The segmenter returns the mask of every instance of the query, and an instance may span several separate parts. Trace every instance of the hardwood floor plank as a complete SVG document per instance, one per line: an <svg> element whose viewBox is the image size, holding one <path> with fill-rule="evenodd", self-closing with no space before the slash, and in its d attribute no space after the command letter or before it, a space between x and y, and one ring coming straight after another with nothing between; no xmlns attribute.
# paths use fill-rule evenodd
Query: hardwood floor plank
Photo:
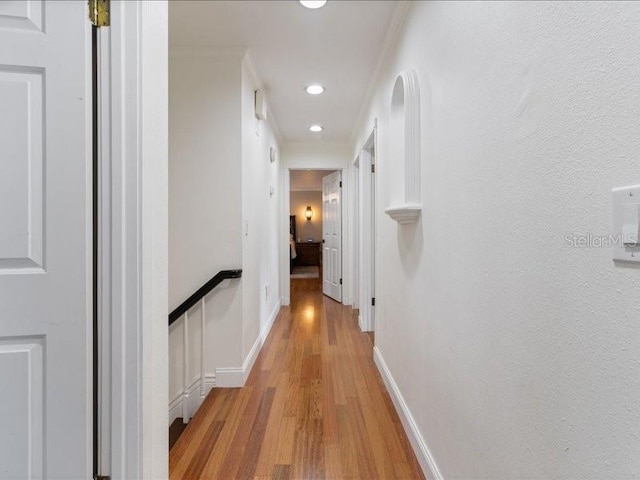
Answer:
<svg viewBox="0 0 640 480"><path fill-rule="evenodd" d="M269 476L272 474L273 466L278 463L276 459L278 452L278 440L280 432L279 426L282 421L284 406L287 392L286 387L289 382L289 376L287 371L280 374L280 379L277 386L281 388L275 388L273 403L269 415L255 473L256 476Z"/></svg>
<svg viewBox="0 0 640 480"><path fill-rule="evenodd" d="M240 468L238 475L241 478L250 478L254 476L263 440L275 393L275 388L267 388L264 393L261 403L253 423L250 436L246 445Z"/></svg>
<svg viewBox="0 0 640 480"><path fill-rule="evenodd" d="M274 465L272 477L269 477L273 480L290 480L290 465Z"/></svg>
<svg viewBox="0 0 640 480"><path fill-rule="evenodd" d="M228 452L231 450L239 428L243 419L243 412L251 394L251 388L244 388L239 390L234 388L238 392L237 397L233 407L230 412L219 438L217 446L213 451L204 468L202 473L201 478L208 479L224 478L219 473L225 462ZM170 478L178 479L182 477L170 471Z"/></svg>
<svg viewBox="0 0 640 480"><path fill-rule="evenodd" d="M366 430L359 403L357 398L348 397L349 419L353 427L352 431L355 438L355 442L356 457L358 464L358 470L361 472L362 478L373 479L382 479L386 480L385 477L381 476L377 469L372 447L371 446L371 441Z"/></svg>
<svg viewBox="0 0 640 480"><path fill-rule="evenodd" d="M360 415L364 423L367 437L371 446L371 451L375 462L376 468L381 478L390 480L396 478L393 460L390 455L384 435L382 431L373 407L366 405L360 405Z"/></svg>
<svg viewBox="0 0 640 480"><path fill-rule="evenodd" d="M342 466L339 445L335 444L328 444L325 442L324 450L325 454L325 463L326 479L337 480L345 478L342 472Z"/></svg>
<svg viewBox="0 0 640 480"><path fill-rule="evenodd" d="M331 345L335 345L337 344L337 340L335 324L334 320L332 318L328 318L327 321L327 336L328 344Z"/></svg>
<svg viewBox="0 0 640 480"><path fill-rule="evenodd" d="M207 433L211 423L215 421L216 417L223 408L225 400L233 400L228 397L234 397L234 392L224 391L218 391L208 397L194 417L189 423L174 447L170 452L169 459L169 468L178 478L182 478L197 452L200 445L204 442L204 438ZM196 458L196 462L200 461Z"/></svg>
<svg viewBox="0 0 640 480"><path fill-rule="evenodd" d="M293 417L285 417L282 418L278 432L277 447L278 445L275 461L276 464L287 465L291 465L293 462L297 418Z"/></svg>
<svg viewBox="0 0 640 480"><path fill-rule="evenodd" d="M222 429L224 425L224 421L214 421L210 426L202 442L199 446L185 473L185 478L199 478L200 475L212 451L216 444Z"/></svg>
<svg viewBox="0 0 640 480"><path fill-rule="evenodd" d="M251 435L251 430L256 418L256 415L243 415L231 445L224 458L224 459L215 476L207 477L203 475L202 478L221 479L234 479L238 477L238 472L242 466L246 445Z"/></svg>
<svg viewBox="0 0 640 480"><path fill-rule="evenodd" d="M323 295L319 279L301 279L292 282L292 305L281 310L247 380L247 385L240 389L213 389L170 453L170 476L171 480L186 479L221 480L244 479L265 480L340 479L367 480L424 479L392 403L373 361L371 336L360 331L356 313Z"/></svg>
<svg viewBox="0 0 640 480"><path fill-rule="evenodd" d="M339 447L341 468L343 473L346 478L365 478L360 476L358 468L357 454L355 445L356 439L350 419L349 407L346 405L336 405L339 429Z"/></svg>

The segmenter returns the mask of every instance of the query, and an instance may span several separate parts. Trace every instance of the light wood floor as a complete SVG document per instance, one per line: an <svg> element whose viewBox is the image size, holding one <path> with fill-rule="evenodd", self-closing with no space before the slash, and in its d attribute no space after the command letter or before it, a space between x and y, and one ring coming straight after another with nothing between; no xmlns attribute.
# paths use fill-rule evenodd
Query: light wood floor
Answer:
<svg viewBox="0 0 640 480"><path fill-rule="evenodd" d="M292 281L292 306L283 308L256 362L245 387L236 389L213 389L170 453L170 479L294 479L420 479L424 478L372 359L371 336L360 332L353 311L322 295L319 280L296 279Z"/></svg>

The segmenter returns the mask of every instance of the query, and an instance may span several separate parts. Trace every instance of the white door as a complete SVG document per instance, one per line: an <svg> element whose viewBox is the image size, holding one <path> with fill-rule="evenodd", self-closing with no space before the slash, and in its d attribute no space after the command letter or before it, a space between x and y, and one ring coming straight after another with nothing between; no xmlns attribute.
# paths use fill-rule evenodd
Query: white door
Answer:
<svg viewBox="0 0 640 480"><path fill-rule="evenodd" d="M342 302L342 262L341 258L342 238L341 195L341 172L337 171L323 178L323 276L323 293L339 302Z"/></svg>
<svg viewBox="0 0 640 480"><path fill-rule="evenodd" d="M53 479L87 479L92 477L91 367L92 333L90 324L92 308L91 141L90 27L84 1L0 1L0 389L0 479L48 478Z"/></svg>

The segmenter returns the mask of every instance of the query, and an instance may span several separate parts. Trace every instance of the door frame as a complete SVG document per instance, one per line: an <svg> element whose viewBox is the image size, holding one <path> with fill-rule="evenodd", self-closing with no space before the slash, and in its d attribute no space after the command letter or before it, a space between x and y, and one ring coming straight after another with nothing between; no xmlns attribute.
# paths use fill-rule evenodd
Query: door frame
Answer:
<svg viewBox="0 0 640 480"><path fill-rule="evenodd" d="M358 249L359 319L359 325L362 331L375 331L375 308L372 299L376 298L376 250L375 246L376 232L376 223L375 218L377 210L376 203L377 180L371 166L377 162L378 155L377 132L377 119L375 119L374 124L358 155L359 208L358 217Z"/></svg>
<svg viewBox="0 0 640 480"><path fill-rule="evenodd" d="M97 295L99 318L99 404L100 447L98 454L99 474L116 478L168 478L167 390L168 372L168 243L167 239L168 209L167 167L168 163L168 7L166 2L111 1L111 25L98 31L99 170L98 175L98 276Z"/></svg>
<svg viewBox="0 0 640 480"><path fill-rule="evenodd" d="M360 303L360 273L359 269L360 261L360 202L360 159L361 155L359 152L353 161L350 171L351 173L349 180L352 195L350 197L351 201L349 206L350 218L349 216L347 237L349 240L347 244L350 253L349 272L347 284L347 291L348 299L347 304L351 305L353 309L359 309Z"/></svg>
<svg viewBox="0 0 640 480"><path fill-rule="evenodd" d="M341 267L343 279L342 299L342 303L345 304L344 289L346 269L350 258L347 252L345 252L345 246L349 242L345 240L346 224L347 220L345 206L349 197L349 193L348 182L345 181L349 170L345 167L328 167L325 165L313 166L315 165L306 165L303 167L281 166L281 178L282 192L281 203L282 207L281 211L280 246L280 281L281 303L284 306L290 305L291 296L290 281L290 276L289 229L290 201L290 170L305 170L340 171L342 180L341 205L342 241L342 252Z"/></svg>
<svg viewBox="0 0 640 480"><path fill-rule="evenodd" d="M343 197L342 193L343 187L343 180L346 184L346 179L343 179L344 174L342 170L337 170L332 173L322 178L322 223L322 276L321 280L322 284L322 291L324 295L340 303L344 303L345 297L343 280L345 268L348 262L343 263L342 259L344 254L344 246L346 242L343 241L344 235L343 228L345 224L342 217L347 208L343 208ZM337 195L339 199L340 221L339 261L340 265L339 282L337 285L333 285L330 279L329 282L332 286L327 287L325 280L330 269L325 267L325 263L328 267L330 263L330 257L326 250L330 250L333 243L325 244L325 237L327 225L325 219L328 215L329 211L325 202L325 179L330 176L339 177L339 183ZM338 293L329 291L337 286ZM335 189L335 177L331 182ZM337 299L331 294L336 293Z"/></svg>

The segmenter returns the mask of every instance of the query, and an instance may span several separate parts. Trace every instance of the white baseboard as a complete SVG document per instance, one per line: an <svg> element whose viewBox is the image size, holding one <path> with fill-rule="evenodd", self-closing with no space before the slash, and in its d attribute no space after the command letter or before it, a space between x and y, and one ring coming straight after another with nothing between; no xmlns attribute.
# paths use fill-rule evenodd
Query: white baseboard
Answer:
<svg viewBox="0 0 640 480"><path fill-rule="evenodd" d="M215 374L205 374L205 380L204 391L201 391L201 380L199 376L193 381L186 391L179 394L169 403L169 425L171 425L175 419L183 417L183 405L185 401L188 402L187 407L190 419L193 416L215 384Z"/></svg>
<svg viewBox="0 0 640 480"><path fill-rule="evenodd" d="M374 347L374 360L376 364L394 404L418 461L426 478L437 480L444 480L429 449L426 444L400 391L387 366L378 347Z"/></svg>
<svg viewBox="0 0 640 480"><path fill-rule="evenodd" d="M361 314L359 314L358 317L358 324L360 328L361 331L364 332L366 331L366 327L365 327L363 318Z"/></svg>
<svg viewBox="0 0 640 480"><path fill-rule="evenodd" d="M216 387L227 388L242 387L244 384L244 373L242 367L220 367L216 369Z"/></svg>
<svg viewBox="0 0 640 480"><path fill-rule="evenodd" d="M216 380L216 387L231 388L244 386L259 353L272 327L274 322L278 315L281 307L281 302L278 302L271 313L251 349L244 362L242 367L225 367L217 368L215 376Z"/></svg>

